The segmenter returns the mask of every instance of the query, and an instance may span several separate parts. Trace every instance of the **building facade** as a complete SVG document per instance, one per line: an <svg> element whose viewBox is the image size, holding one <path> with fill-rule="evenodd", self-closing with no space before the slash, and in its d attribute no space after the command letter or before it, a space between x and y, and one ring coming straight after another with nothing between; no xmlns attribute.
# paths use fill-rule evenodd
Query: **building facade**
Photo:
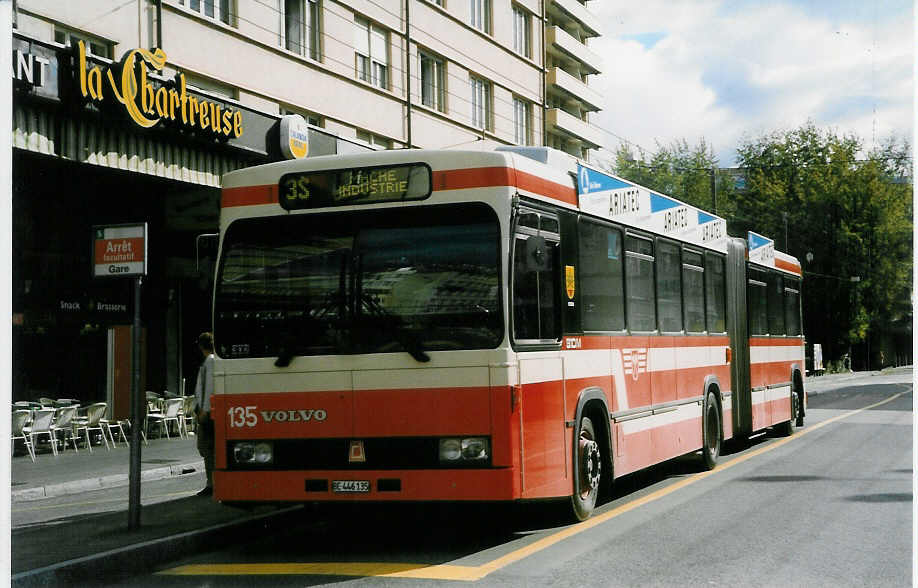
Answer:
<svg viewBox="0 0 918 588"><path fill-rule="evenodd" d="M199 235L217 231L220 175L235 168L283 159L382 148L491 148L500 144L549 145L585 159L602 144L602 132L589 121L602 99L587 81L603 67L588 43L600 33L597 19L581 0L158 0L70 2L55 0L18 0L14 3L13 60L13 225L14 400L48 397L110 402L114 416L127 413L122 399L130 385L130 326L133 313L131 280L91 276L92 227L145 221L149 228L149 272L142 285L143 379L145 389L188 394L199 361L192 341L210 325L208 292L213 261Z"/></svg>

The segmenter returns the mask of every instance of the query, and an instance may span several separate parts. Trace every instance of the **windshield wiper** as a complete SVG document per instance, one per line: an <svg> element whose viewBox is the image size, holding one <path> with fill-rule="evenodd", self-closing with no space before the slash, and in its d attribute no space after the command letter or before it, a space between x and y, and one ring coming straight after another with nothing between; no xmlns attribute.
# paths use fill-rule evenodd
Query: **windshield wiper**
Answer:
<svg viewBox="0 0 918 588"><path fill-rule="evenodd" d="M392 329L394 338L412 358L421 363L429 362L431 358L424 349L420 337L406 326L404 319L391 313L382 307L375 298L370 295L360 292L360 308L368 311L369 315L381 319L382 327Z"/></svg>

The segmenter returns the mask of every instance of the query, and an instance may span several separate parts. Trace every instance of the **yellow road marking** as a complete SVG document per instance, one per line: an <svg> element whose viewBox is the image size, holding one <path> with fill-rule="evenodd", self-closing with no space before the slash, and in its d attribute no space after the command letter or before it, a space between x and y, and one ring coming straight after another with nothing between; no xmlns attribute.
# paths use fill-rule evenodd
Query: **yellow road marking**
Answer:
<svg viewBox="0 0 918 588"><path fill-rule="evenodd" d="M751 451L718 466L713 470L696 474L582 522L560 530L480 566L464 566L440 564L330 562L326 563L265 563L243 564L196 564L181 566L157 572L158 575L327 575L373 577L392 577L439 580L477 581L496 571L541 551L566 539L593 528L623 514L664 497L690 485L742 463L838 421L891 402L906 393L902 392L874 404L842 414L808 427L790 436Z"/></svg>

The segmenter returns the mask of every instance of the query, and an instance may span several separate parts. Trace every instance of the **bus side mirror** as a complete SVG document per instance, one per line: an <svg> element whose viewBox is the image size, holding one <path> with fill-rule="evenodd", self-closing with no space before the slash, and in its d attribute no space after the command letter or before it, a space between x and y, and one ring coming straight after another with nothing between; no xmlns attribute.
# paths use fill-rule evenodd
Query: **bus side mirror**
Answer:
<svg viewBox="0 0 918 588"><path fill-rule="evenodd" d="M535 236L530 236L525 242L525 251L526 269L530 271L540 272L549 270L549 255L547 242L543 237Z"/></svg>

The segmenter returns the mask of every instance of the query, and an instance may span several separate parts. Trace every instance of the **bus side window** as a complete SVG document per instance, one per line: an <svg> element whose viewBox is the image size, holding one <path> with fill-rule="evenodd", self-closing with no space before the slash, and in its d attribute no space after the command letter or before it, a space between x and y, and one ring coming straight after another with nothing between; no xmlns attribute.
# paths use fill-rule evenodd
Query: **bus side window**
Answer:
<svg viewBox="0 0 918 588"><path fill-rule="evenodd" d="M622 243L621 231L583 220L579 225L581 298L583 328L587 331L620 331L624 329L624 311Z"/></svg>
<svg viewBox="0 0 918 588"><path fill-rule="evenodd" d="M519 214L513 254L513 318L514 340L524 342L554 342L560 340L560 300L559 235L555 232L548 232L554 227L556 231L559 223L555 217L524 210ZM533 223L534 216L542 216L540 224Z"/></svg>
<svg viewBox="0 0 918 588"><path fill-rule="evenodd" d="M656 300L654 278L654 268L653 241L648 238L634 235L627 235L625 240L626 260L626 306L628 327L631 331L650 332L656 330Z"/></svg>
<svg viewBox="0 0 918 588"><path fill-rule="evenodd" d="M800 284L799 280L788 278L784 278L784 306L786 330L786 335L797 336L802 335L800 324L800 318L801 314L800 305Z"/></svg>
<svg viewBox="0 0 918 588"><path fill-rule="evenodd" d="M768 324L769 335L785 335L785 326L784 289L782 277L775 272L770 272L768 276L767 288Z"/></svg>
<svg viewBox="0 0 918 588"><path fill-rule="evenodd" d="M725 298L726 288L724 257L720 255L708 252L706 256L706 266L704 271L706 290L706 314L707 332L712 333L722 333L726 331L726 315Z"/></svg>
<svg viewBox="0 0 918 588"><path fill-rule="evenodd" d="M768 331L767 294L767 278L765 272L750 268L748 270L747 290L749 333L751 335L766 335Z"/></svg>

